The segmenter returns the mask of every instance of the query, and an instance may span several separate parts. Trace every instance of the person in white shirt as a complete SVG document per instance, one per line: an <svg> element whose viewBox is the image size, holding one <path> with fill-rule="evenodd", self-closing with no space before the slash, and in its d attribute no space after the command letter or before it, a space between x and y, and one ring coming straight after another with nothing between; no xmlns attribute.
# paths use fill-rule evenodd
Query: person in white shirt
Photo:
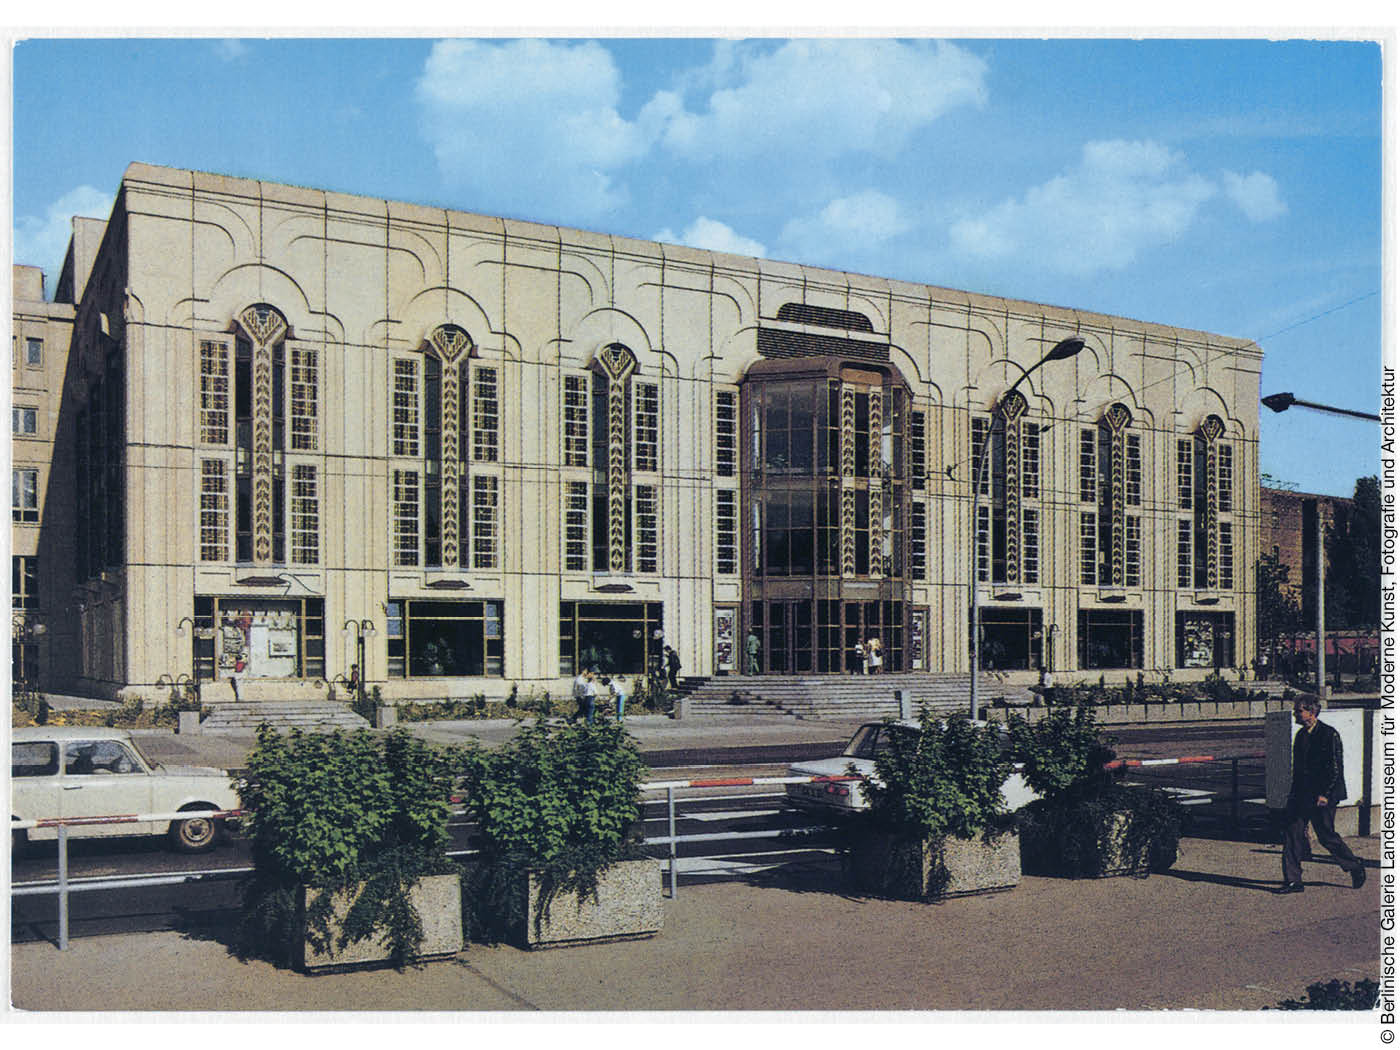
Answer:
<svg viewBox="0 0 1400 1050"><path fill-rule="evenodd" d="M599 692L599 688L596 671L591 670L586 673L587 679L584 694L584 710L586 723L591 726L594 722L596 703Z"/></svg>
<svg viewBox="0 0 1400 1050"><path fill-rule="evenodd" d="M575 718L586 713L586 704L587 688L589 684L589 673L586 669L582 669L573 681L572 694L577 706Z"/></svg>

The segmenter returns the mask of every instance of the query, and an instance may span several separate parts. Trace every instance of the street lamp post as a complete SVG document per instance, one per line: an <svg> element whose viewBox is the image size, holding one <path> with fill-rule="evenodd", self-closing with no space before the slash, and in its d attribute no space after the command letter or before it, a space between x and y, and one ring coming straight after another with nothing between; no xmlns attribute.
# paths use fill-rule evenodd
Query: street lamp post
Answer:
<svg viewBox="0 0 1400 1050"><path fill-rule="evenodd" d="M1316 609L1316 687L1319 698L1326 698L1325 655L1326 642L1325 629L1325 529L1322 510L1322 503L1320 499L1316 502L1317 550ZM1261 402L1275 413L1280 413L1295 405L1324 413L1376 422L1380 422L1380 415L1307 401L1296 397L1290 392L1281 392L1261 398Z"/></svg>
<svg viewBox="0 0 1400 1050"><path fill-rule="evenodd" d="M28 649L30 645L37 645L37 639L47 632L47 628L43 623L30 619L28 614L22 612L12 615L12 641L20 646L21 652L20 669L23 673L21 678L14 683L22 695L27 696L38 689L37 675L32 665Z"/></svg>
<svg viewBox="0 0 1400 1050"><path fill-rule="evenodd" d="M358 620L351 619L346 621L342 631L343 637L349 638L353 630L356 641L356 663L354 671L356 699L362 705L365 697L365 665L364 661L365 645L365 637L375 635L375 627L373 621L368 619Z"/></svg>
<svg viewBox="0 0 1400 1050"><path fill-rule="evenodd" d="M192 645L191 653L192 667L192 674L190 678L196 698L201 695L200 667L198 658ZM181 638L186 637L186 624L189 624L189 631L197 640L198 636L197 625L192 617L186 616L181 618L177 625L177 636Z"/></svg>
<svg viewBox="0 0 1400 1050"><path fill-rule="evenodd" d="M969 701L970 719L977 720L979 712L980 631L978 513L981 490L987 475L990 447L994 426L988 427L979 452L979 464L973 490L971 530L972 540L972 559L970 575L970 607L971 659ZM1022 374L1002 396L1001 401L1008 399L1027 378L1047 362L1072 358L1085 347L1084 339L1076 336L1061 340L1040 359Z"/></svg>

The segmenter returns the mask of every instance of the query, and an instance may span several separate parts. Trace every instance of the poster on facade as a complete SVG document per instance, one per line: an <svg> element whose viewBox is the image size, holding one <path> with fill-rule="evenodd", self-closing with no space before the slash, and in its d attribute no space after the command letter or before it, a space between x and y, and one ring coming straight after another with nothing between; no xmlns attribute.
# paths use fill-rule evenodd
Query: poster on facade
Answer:
<svg viewBox="0 0 1400 1050"><path fill-rule="evenodd" d="M287 608L249 606L221 610L221 620L216 637L217 649L216 658L221 674L252 678L288 678L297 676L299 665L299 627L297 613Z"/></svg>
<svg viewBox="0 0 1400 1050"><path fill-rule="evenodd" d="M734 638L736 614L733 608L715 610L715 669L720 672L730 672L735 670L734 649Z"/></svg>
<svg viewBox="0 0 1400 1050"><path fill-rule="evenodd" d="M1192 668L1213 666L1214 642L1214 624L1208 619L1188 619L1183 621L1182 632L1182 666Z"/></svg>

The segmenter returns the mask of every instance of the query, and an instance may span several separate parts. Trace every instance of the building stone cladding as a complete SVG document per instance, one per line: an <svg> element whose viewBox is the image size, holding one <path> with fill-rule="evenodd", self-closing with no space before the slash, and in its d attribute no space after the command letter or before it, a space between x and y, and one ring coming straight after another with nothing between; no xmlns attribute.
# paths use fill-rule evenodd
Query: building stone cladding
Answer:
<svg viewBox="0 0 1400 1050"><path fill-rule="evenodd" d="M325 597L328 675L355 660L338 627L347 619L370 619L380 627L365 673L391 696L412 694L414 683L386 682L383 611L389 599L441 596L432 573L391 567L389 444L393 356L414 354L439 325L454 324L470 334L478 358L501 373L500 568L456 574L470 596L503 599L506 619L505 679L433 685L437 692L505 691L509 682L558 685L558 602L597 597L599 583L627 583L629 600L664 602L667 636L692 674L712 670L714 607L740 598L738 579L715 576L713 533L714 391L735 388L757 359L760 328L882 342L927 419L928 583L914 588L913 603L930 608L930 670L966 670L969 411L984 413L1052 344L1074 333L1087 343L1075 360L1047 365L1023 385L1029 419L1052 425L1042 441L1041 585L1024 589L1019 603L1044 607L1045 623L1059 625L1057 665L1073 661L1076 612L1108 598L1145 613L1147 668L1171 666L1176 610L1190 608L1198 595L1175 586L1175 448L1210 415L1220 416L1235 452L1235 584L1212 607L1236 613L1239 652L1252 652L1252 565L1258 553L1258 349L1252 342L1057 307L564 228L135 163L128 170L78 314L77 347L90 368L96 330L124 342L127 354L127 555L122 594L132 687L190 669L189 645L175 631L198 595L263 594L239 583L239 566L199 561L198 338L223 332L252 303L270 303L286 317L295 340L321 348L322 433L312 461L323 477L320 564L285 568L287 594ZM612 342L632 349L640 377L660 382L662 407L661 572L609 579L563 570L562 372L580 373ZM1143 442L1142 585L1120 595L1078 584L1077 434L1117 401L1127 406ZM869 319L874 335L776 321L788 302L856 312ZM292 683L282 693L309 692L314 683Z"/></svg>

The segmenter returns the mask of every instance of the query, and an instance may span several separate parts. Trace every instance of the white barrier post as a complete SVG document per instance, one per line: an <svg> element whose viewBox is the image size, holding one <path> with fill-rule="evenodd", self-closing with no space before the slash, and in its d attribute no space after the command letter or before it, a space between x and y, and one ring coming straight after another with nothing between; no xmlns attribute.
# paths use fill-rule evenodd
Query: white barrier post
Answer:
<svg viewBox="0 0 1400 1050"><path fill-rule="evenodd" d="M64 824L59 824L57 831L58 870L59 920L59 950L67 950L69 935L68 865L68 827Z"/></svg>
<svg viewBox="0 0 1400 1050"><path fill-rule="evenodd" d="M669 864L670 898L675 899L677 891L677 859L676 836L675 803L674 787L667 787L668 809L668 835L670 839L669 848L670 860Z"/></svg>

